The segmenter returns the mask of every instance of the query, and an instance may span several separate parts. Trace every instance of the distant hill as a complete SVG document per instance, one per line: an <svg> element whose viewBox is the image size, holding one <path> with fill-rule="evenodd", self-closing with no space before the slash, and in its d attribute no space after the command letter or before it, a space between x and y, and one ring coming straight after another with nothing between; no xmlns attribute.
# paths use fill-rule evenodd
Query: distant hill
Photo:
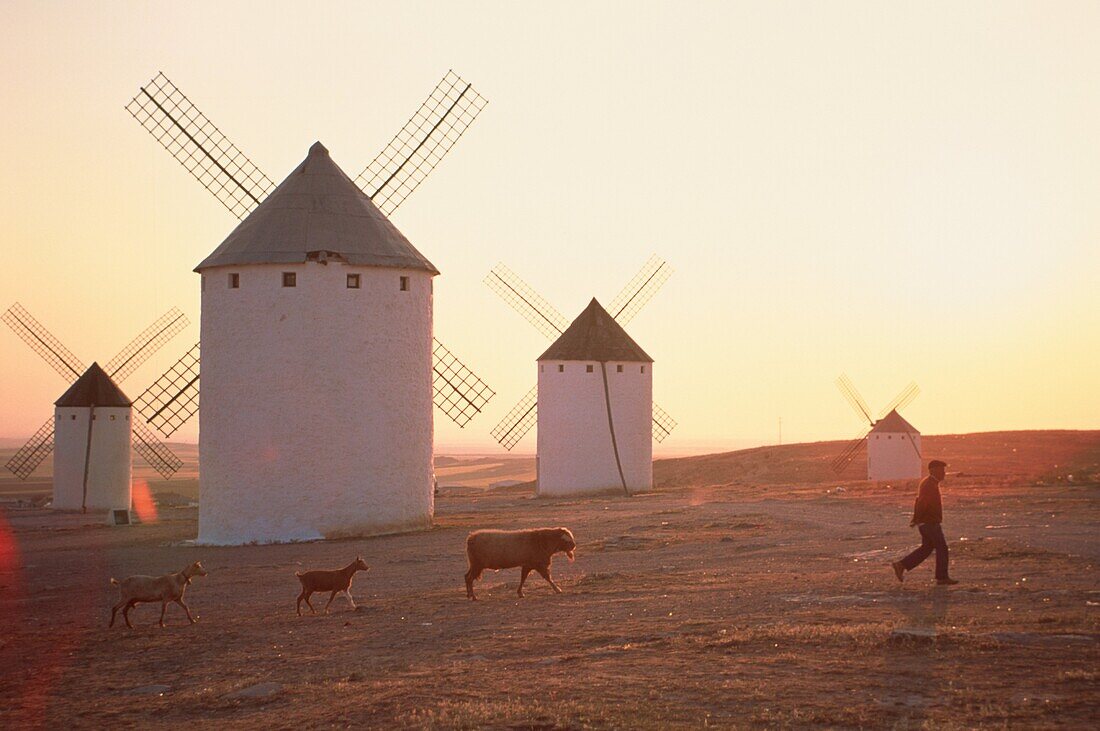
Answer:
<svg viewBox="0 0 1100 731"><path fill-rule="evenodd" d="M1100 431L1043 430L980 433L953 435L921 435L924 460L941 459L949 463L949 473L1018 481L1055 481L1073 475L1075 482L1100 482ZM845 444L843 440L762 447L708 455L659 460L654 463L654 478L657 486L682 486L728 484L832 483L865 479L867 455L865 451L838 477L829 465Z"/></svg>

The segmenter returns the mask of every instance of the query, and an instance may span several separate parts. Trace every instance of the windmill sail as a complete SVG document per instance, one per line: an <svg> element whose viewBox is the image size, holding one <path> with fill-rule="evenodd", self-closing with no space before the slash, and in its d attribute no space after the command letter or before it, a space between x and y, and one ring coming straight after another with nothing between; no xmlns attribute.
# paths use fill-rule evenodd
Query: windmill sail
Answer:
<svg viewBox="0 0 1100 731"><path fill-rule="evenodd" d="M114 382L119 383L130 375L142 364L189 324L188 318L177 308L173 307L142 332L103 367Z"/></svg>
<svg viewBox="0 0 1100 731"><path fill-rule="evenodd" d="M438 340L433 339L433 403L461 428L482 410L495 392L459 360Z"/></svg>
<svg viewBox="0 0 1100 731"><path fill-rule="evenodd" d="M870 409L866 402L859 393L846 374L841 374L836 380L836 385L842 394L859 416L861 416L869 425L873 426L875 420L871 416Z"/></svg>
<svg viewBox="0 0 1100 731"><path fill-rule="evenodd" d="M859 454L867 444L867 433L861 433L861 435L847 444L841 452L833 461L831 465L834 472L838 475L842 474L844 471Z"/></svg>
<svg viewBox="0 0 1100 731"><path fill-rule="evenodd" d="M196 343L193 347L145 390L133 403L133 409L145 422L153 425L166 437L170 436L192 417L199 409L200 344Z"/></svg>
<svg viewBox="0 0 1100 731"><path fill-rule="evenodd" d="M165 479L169 479L182 466L183 462L145 426L145 424L137 420L133 420L132 441L133 450L137 453Z"/></svg>
<svg viewBox="0 0 1100 731"><path fill-rule="evenodd" d="M484 281L491 289L546 337L555 338L562 334L569 325L569 321L547 301L510 269L502 264L497 264L486 277Z"/></svg>
<svg viewBox="0 0 1100 731"><path fill-rule="evenodd" d="M356 179L356 183L384 214L390 215L418 186L450 150L487 104L487 100L452 71L448 71L411 118L382 151Z"/></svg>
<svg viewBox="0 0 1100 731"><path fill-rule="evenodd" d="M50 455L54 447L54 433L55 423L52 416L48 421L41 426L23 446L9 459L5 466L21 480L26 480L44 459Z"/></svg>
<svg viewBox="0 0 1100 731"><path fill-rule="evenodd" d="M663 260L654 254L635 276L619 293L611 302L607 310L618 323L623 326L630 322L663 285L672 274L672 268Z"/></svg>
<svg viewBox="0 0 1100 731"><path fill-rule="evenodd" d="M677 423L665 410L655 403L652 405L653 437L659 444L668 436L677 425Z"/></svg>
<svg viewBox="0 0 1100 731"><path fill-rule="evenodd" d="M80 376L85 370L84 364L64 346L17 302L10 307L0 318L67 382L71 382Z"/></svg>
<svg viewBox="0 0 1100 731"><path fill-rule="evenodd" d="M882 410L878 416L880 420L892 411L902 409L909 404L919 395L920 391L919 387L915 382L911 382Z"/></svg>
<svg viewBox="0 0 1100 731"><path fill-rule="evenodd" d="M527 433L535 424L537 420L537 386L529 390L525 395L491 431L491 435L506 449L510 451Z"/></svg>
<svg viewBox="0 0 1100 731"><path fill-rule="evenodd" d="M126 110L197 180L237 218L242 219L274 189L275 183L261 171L162 73L158 73L126 106Z"/></svg>

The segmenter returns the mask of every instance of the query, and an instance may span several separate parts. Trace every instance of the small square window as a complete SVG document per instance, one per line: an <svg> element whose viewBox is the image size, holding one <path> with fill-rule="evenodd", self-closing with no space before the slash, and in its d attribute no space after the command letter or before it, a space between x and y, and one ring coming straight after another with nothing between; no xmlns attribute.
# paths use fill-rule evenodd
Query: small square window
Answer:
<svg viewBox="0 0 1100 731"><path fill-rule="evenodd" d="M110 418L111 421L115 421L116 420L116 416L112 414L109 418Z"/></svg>
<svg viewBox="0 0 1100 731"><path fill-rule="evenodd" d="M618 364L616 368L617 369L617 373L621 373L624 371L624 367L622 364Z"/></svg>
<svg viewBox="0 0 1100 731"><path fill-rule="evenodd" d="M640 369L640 372L644 374L645 372L645 367L643 364Z"/></svg>
<svg viewBox="0 0 1100 731"><path fill-rule="evenodd" d="M544 372L544 365L540 364L539 368L540 372Z"/></svg>
<svg viewBox="0 0 1100 731"><path fill-rule="evenodd" d="M71 415L71 420L76 420L77 416L74 414Z"/></svg>
<svg viewBox="0 0 1100 731"><path fill-rule="evenodd" d="M232 289L239 288L239 273L228 273L228 287Z"/></svg>
<svg viewBox="0 0 1100 731"><path fill-rule="evenodd" d="M593 373L594 371L594 366L590 364L586 366L586 372L589 373Z"/></svg>
<svg viewBox="0 0 1100 731"><path fill-rule="evenodd" d="M400 276L400 291L409 291L409 276Z"/></svg>
<svg viewBox="0 0 1100 731"><path fill-rule="evenodd" d="M283 287L296 287L296 273L292 272L284 272L282 275L282 281Z"/></svg>
<svg viewBox="0 0 1100 731"><path fill-rule="evenodd" d="M360 288L360 274L347 274L347 282L346 287L352 289L356 289Z"/></svg>
<svg viewBox="0 0 1100 731"><path fill-rule="evenodd" d="M558 372L564 372L564 371L565 368L563 364L559 364L558 367Z"/></svg>

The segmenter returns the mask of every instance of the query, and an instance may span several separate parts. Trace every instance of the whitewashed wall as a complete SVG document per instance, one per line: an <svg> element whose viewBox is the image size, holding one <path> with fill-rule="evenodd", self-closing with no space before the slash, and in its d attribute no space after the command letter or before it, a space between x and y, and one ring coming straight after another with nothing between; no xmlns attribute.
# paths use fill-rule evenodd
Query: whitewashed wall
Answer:
<svg viewBox="0 0 1100 731"><path fill-rule="evenodd" d="M600 363L576 361L543 361L538 364L537 446L538 452L538 495L557 496L622 490L608 423L607 409ZM652 489L652 363L612 363L607 364L608 383L617 444L628 489L632 493ZM593 373L587 373L586 365L593 365ZM623 366L623 373L616 371L619 365ZM559 372L558 365L564 366L564 372Z"/></svg>
<svg viewBox="0 0 1100 731"><path fill-rule="evenodd" d="M88 489L86 508L90 511L130 510L132 497L131 488L132 467L131 456L131 407L96 407L89 458ZM52 507L59 510L81 510L83 502L83 487L85 458L88 446L88 427L91 410L86 407L55 407L53 500Z"/></svg>
<svg viewBox="0 0 1100 731"><path fill-rule="evenodd" d="M868 460L868 480L879 480L920 479L922 470L922 462L919 455L920 445L920 435L916 434L875 432L869 435L867 448Z"/></svg>
<svg viewBox="0 0 1100 731"><path fill-rule="evenodd" d="M312 263L289 265L257 265L204 269L201 320L200 498L199 543L210 544L264 543L377 534L430 527L433 512L432 471L433 416L432 393L432 279L428 272ZM282 287L282 272L296 272L297 287ZM360 289L346 288L348 273L361 275ZM239 290L227 287L230 272L240 274ZM399 277L409 276L410 291L399 291Z"/></svg>

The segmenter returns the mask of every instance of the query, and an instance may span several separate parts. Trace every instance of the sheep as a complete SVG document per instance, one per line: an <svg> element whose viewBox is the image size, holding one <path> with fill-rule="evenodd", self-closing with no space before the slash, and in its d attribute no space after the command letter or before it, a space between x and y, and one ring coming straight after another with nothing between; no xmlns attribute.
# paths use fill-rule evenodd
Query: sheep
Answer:
<svg viewBox="0 0 1100 731"><path fill-rule="evenodd" d="M357 556L354 562L343 568L336 570L318 570L294 573L303 587L297 599L296 613L301 616L300 607L303 599L314 615L316 611L310 601L311 593L330 591L330 597L324 609L324 614L328 613L329 606L337 593L344 593L351 605L353 610L358 609L350 593L351 584L355 573L359 571L369 571L369 566L363 561L361 557Z"/></svg>
<svg viewBox="0 0 1100 731"><path fill-rule="evenodd" d="M495 530L478 530L469 534L466 545L469 568L465 575L468 599L477 601L472 584L479 579L486 568L495 570L521 567L521 577L517 593L520 598L524 598L523 587L530 572L535 570L548 582L555 592L561 593L561 589L551 578L550 569L553 553L565 552L570 561L574 560L576 544L573 534L564 527L509 531Z"/></svg>
<svg viewBox="0 0 1100 731"><path fill-rule="evenodd" d="M111 578L109 583L119 586L120 599L113 607L109 627L113 627L117 613L121 608L127 628L134 629L127 615L136 604L160 601L163 605L158 626L163 627L167 603L172 600L183 608L191 625L196 622L183 600L184 592L194 577L208 575L201 562L197 561L180 571L156 577L141 575L130 576L121 581Z"/></svg>

